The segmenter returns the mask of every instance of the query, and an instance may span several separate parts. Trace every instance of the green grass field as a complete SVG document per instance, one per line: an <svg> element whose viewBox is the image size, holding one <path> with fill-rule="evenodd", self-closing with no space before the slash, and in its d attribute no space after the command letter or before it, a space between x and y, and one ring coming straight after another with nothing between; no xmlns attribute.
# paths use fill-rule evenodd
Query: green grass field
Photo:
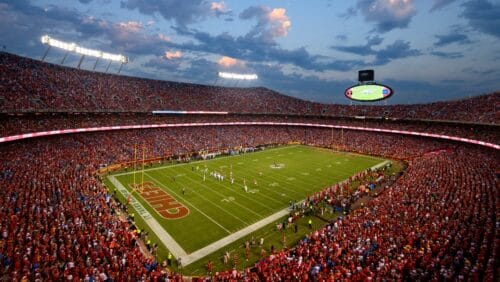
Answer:
<svg viewBox="0 0 500 282"><path fill-rule="evenodd" d="M353 154L336 152L329 150L305 146L286 146L250 153L182 164L168 165L147 169L143 175L138 171L135 176L136 183L140 182L143 176L145 182L151 182L155 186L163 190L189 210L189 214L179 219L166 219L154 210L154 206L136 193L132 194L188 255L237 231L287 208L290 201L298 202L315 192L319 191L330 185L344 180L358 172L383 162L383 159ZM134 181L134 172L123 172L112 175L115 179L130 191L130 186ZM216 171L226 177L221 182L209 174ZM234 179L234 184L230 183L230 174ZM244 188L245 182L247 187L246 193Z"/></svg>

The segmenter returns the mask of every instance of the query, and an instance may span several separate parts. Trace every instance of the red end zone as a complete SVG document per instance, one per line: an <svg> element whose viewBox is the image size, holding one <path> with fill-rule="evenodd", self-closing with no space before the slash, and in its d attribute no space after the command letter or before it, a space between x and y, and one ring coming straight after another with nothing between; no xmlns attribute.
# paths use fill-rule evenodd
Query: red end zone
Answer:
<svg viewBox="0 0 500 282"><path fill-rule="evenodd" d="M166 219L178 219L187 216L189 213L189 209L170 195L160 188L156 186L151 182L144 182L143 185L139 184L129 184L130 187L138 194L159 214Z"/></svg>

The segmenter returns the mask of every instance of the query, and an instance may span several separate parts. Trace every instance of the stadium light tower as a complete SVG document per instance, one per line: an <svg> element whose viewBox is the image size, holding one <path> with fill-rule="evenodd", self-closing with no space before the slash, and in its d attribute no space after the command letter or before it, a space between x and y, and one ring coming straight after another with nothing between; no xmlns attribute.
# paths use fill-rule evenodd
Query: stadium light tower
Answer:
<svg viewBox="0 0 500 282"><path fill-rule="evenodd" d="M233 80L237 81L235 86L237 86L238 82L241 81L250 81L257 80L258 78L257 74L244 74L225 72L219 72L218 74L218 78ZM215 84L217 84L218 79L217 79Z"/></svg>
<svg viewBox="0 0 500 282"><path fill-rule="evenodd" d="M95 57L96 61L93 68L94 71L96 67L99 59L109 60L110 61L106 69L106 73L107 72L112 61L121 62L118 72L119 74L124 64L128 64L128 58L120 54L115 54L103 52L99 50L90 49L82 47L74 43L69 43L65 42L52 38L47 35L43 35L41 39L42 44L47 45L48 47L43 56L41 61L44 61L49 52L52 46L60 49L67 50L61 62L62 65L66 59L69 52L72 52L81 55L77 68L80 69L81 65L83 61L86 56L91 57Z"/></svg>

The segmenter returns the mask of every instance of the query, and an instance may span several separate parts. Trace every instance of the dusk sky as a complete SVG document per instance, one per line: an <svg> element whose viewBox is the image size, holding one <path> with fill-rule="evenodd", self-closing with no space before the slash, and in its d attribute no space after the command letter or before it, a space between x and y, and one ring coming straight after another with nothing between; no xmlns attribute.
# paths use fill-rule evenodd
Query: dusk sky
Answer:
<svg viewBox="0 0 500 282"><path fill-rule="evenodd" d="M231 86L264 86L288 95L314 101L332 103L350 103L343 95L345 88L356 83L358 69L375 69L375 81L391 86L396 92L386 103L420 103L461 98L500 90L500 0L351 0L236 1L170 0L64 0L0 0L0 44L9 52L41 60L46 48L39 40L45 34L63 41L74 42L84 47L123 54L131 60L122 70L122 74L156 79ZM239 83L217 79L217 71L256 73L260 78L254 82ZM59 64L65 52L52 47L46 61ZM63 65L76 67L79 55L70 55ZM96 60L88 58L81 66L85 69L92 69ZM100 62L96 70L104 71L108 62ZM109 72L117 72L119 65L115 62Z"/></svg>

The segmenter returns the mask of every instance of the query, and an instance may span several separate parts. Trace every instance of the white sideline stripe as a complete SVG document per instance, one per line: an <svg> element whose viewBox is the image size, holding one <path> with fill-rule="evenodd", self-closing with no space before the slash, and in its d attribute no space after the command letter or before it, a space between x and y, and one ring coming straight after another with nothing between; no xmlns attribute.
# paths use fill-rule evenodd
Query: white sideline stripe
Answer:
<svg viewBox="0 0 500 282"><path fill-rule="evenodd" d="M227 245L232 243L253 232L267 225L288 214L289 212L288 207L271 215L259 221L208 245L188 255L185 251L159 223L149 213L136 198L132 195L132 205L135 207L139 207L138 213L150 227L151 229L168 249L176 258L181 257L182 265L186 266L214 252ZM126 198L128 197L128 190L112 175L107 177L121 194ZM141 207L147 214L142 214L140 211Z"/></svg>
<svg viewBox="0 0 500 282"><path fill-rule="evenodd" d="M176 258L181 258L182 265L186 266L232 243L257 230L289 214L289 209L286 208L271 215L259 221L208 245L188 255L184 250L147 211L133 195L132 198L132 205L135 207L139 206L142 210L146 212L146 215L141 214L138 210L140 216L142 217L161 241ZM110 175L108 178L126 199L128 196L128 191L115 177L115 175ZM158 181L149 175L147 175L161 185ZM377 164L380 165L386 162L386 161ZM178 196L173 190L172 192ZM337 183L345 182L346 180ZM195 209L198 209L191 204Z"/></svg>
<svg viewBox="0 0 500 282"><path fill-rule="evenodd" d="M238 231L217 241L182 258L182 263L184 266L192 263L214 252L227 245L232 243L253 232L279 219L280 218L289 214L289 210L290 209L286 208L273 214L268 217L261 220Z"/></svg>
<svg viewBox="0 0 500 282"><path fill-rule="evenodd" d="M173 238L144 207L133 195L131 198L131 203L137 211L139 215L143 218L146 223L162 242L169 250L175 257L183 257L187 255L186 251L176 242ZM111 182L124 197L127 198L129 194L128 190L113 176L108 176L108 178Z"/></svg>
<svg viewBox="0 0 500 282"><path fill-rule="evenodd" d="M289 214L290 210L287 208L273 214L268 217L261 220L236 232L217 241L205 247L183 257L182 258L182 265L186 266L216 251L227 245L232 243L257 230L275 221L284 216ZM379 165L383 164L387 161L385 161L378 164Z"/></svg>

